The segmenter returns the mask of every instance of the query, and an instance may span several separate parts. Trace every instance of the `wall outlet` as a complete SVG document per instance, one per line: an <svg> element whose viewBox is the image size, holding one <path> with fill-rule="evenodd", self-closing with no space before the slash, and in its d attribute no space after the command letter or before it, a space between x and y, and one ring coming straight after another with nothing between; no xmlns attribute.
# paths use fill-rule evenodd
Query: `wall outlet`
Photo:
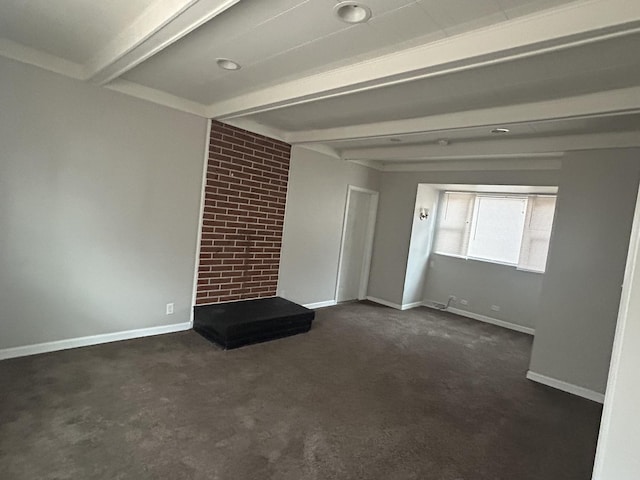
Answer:
<svg viewBox="0 0 640 480"><path fill-rule="evenodd" d="M457 302L457 297L453 295L450 295L448 298L450 302L450 303L454 303Z"/></svg>
<svg viewBox="0 0 640 480"><path fill-rule="evenodd" d="M166 315L170 315L174 313L174 303L167 303L166 306Z"/></svg>
<svg viewBox="0 0 640 480"><path fill-rule="evenodd" d="M492 311L496 311L496 312L500 311L501 307L497 305L491 305L491 307L490 307Z"/></svg>
<svg viewBox="0 0 640 480"><path fill-rule="evenodd" d="M468 305L468 301L465 299L461 299L459 303L462 305L466 305L464 306Z"/></svg>

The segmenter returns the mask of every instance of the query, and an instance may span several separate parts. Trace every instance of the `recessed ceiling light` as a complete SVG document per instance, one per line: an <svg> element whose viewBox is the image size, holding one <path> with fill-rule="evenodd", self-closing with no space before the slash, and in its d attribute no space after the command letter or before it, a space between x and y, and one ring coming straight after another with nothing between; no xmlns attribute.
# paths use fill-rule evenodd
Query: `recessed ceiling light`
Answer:
<svg viewBox="0 0 640 480"><path fill-rule="evenodd" d="M239 70L241 67L238 63L232 60L224 58L218 58L216 61L217 65L222 69L232 71Z"/></svg>
<svg viewBox="0 0 640 480"><path fill-rule="evenodd" d="M502 134L509 133L510 131L510 129L506 128L495 128L491 130L490 133L495 134Z"/></svg>
<svg viewBox="0 0 640 480"><path fill-rule="evenodd" d="M391 137L393 138L389 138L389 141L394 142L399 142L403 141L401 139L396 137Z"/></svg>
<svg viewBox="0 0 640 480"><path fill-rule="evenodd" d="M334 12L337 17L344 22L351 24L355 24L367 22L372 17L371 8L356 1L340 1L334 8Z"/></svg>

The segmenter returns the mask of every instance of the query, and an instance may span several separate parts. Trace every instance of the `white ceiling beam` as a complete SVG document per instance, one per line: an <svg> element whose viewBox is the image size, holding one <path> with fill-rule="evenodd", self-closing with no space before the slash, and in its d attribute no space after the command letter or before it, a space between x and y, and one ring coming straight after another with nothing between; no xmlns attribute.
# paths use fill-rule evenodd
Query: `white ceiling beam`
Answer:
<svg viewBox="0 0 640 480"><path fill-rule="evenodd" d="M640 31L640 2L636 0L587 0L544 11L431 43L381 56L374 59L259 90L251 93L215 103L209 106L210 117L225 119L252 114L347 94L483 66L579 45L595 41Z"/></svg>
<svg viewBox="0 0 640 480"><path fill-rule="evenodd" d="M389 147L365 148L342 150L342 158L346 160L377 160L386 162L416 160L435 160L458 159L466 157L483 158L489 158L497 156L504 156L518 157L523 155L554 154L561 152L596 149L640 147L640 132L621 132L523 138L509 139L504 137L498 140L470 141L454 143L444 146L435 144L412 145Z"/></svg>
<svg viewBox="0 0 640 480"><path fill-rule="evenodd" d="M291 132L286 135L286 141L293 144L336 142L359 139L434 132L443 132L461 129L479 127L507 126L511 124L532 123L545 121L587 118L598 116L640 112L640 87L630 87L621 89L550 100L429 116L425 117L364 124L333 128L295 132Z"/></svg>
<svg viewBox="0 0 640 480"><path fill-rule="evenodd" d="M239 2L241 0L158 0L151 5L92 59L85 66L85 78L95 83L103 85L122 75L142 62L166 48L200 26Z"/></svg>
<svg viewBox="0 0 640 480"><path fill-rule="evenodd" d="M376 169L386 172L418 172L441 171L514 171L525 170L529 171L534 170L557 170L561 169L562 163L561 158L536 158L535 156L527 158L511 158L495 159L471 158L464 160L455 160L408 163L390 163Z"/></svg>

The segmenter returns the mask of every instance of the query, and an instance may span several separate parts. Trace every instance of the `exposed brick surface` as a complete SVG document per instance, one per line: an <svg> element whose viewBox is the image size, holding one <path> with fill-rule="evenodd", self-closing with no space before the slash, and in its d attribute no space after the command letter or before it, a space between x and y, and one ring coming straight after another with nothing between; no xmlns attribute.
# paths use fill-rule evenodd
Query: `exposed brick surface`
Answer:
<svg viewBox="0 0 640 480"><path fill-rule="evenodd" d="M286 143L213 121L210 140L205 195L205 201L198 274L196 305L272 296L276 295L291 146Z"/></svg>

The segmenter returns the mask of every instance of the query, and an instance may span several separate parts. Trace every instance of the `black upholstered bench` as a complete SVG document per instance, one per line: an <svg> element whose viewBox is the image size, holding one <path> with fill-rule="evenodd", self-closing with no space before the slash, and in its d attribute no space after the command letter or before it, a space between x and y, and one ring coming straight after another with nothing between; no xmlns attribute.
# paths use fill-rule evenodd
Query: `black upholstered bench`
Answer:
<svg viewBox="0 0 640 480"><path fill-rule="evenodd" d="M194 330L206 338L218 344L227 350L245 345L284 337L309 331L315 315L314 311L279 297L240 301L221 304L194 306Z"/></svg>

